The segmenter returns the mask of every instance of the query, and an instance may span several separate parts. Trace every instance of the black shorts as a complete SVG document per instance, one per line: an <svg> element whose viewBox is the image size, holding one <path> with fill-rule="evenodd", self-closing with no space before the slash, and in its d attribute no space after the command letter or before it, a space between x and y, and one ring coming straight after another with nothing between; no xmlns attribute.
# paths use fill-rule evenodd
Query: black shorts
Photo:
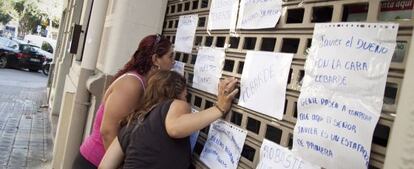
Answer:
<svg viewBox="0 0 414 169"><path fill-rule="evenodd" d="M83 155L79 152L74 161L72 167L72 169L97 169L97 166L96 166L83 157Z"/></svg>

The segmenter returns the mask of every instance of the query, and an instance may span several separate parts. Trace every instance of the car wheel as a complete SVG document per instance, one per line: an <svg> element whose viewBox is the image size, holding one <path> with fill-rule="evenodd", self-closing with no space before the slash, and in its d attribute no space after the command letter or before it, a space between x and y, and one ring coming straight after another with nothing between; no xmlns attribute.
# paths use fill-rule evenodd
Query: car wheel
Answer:
<svg viewBox="0 0 414 169"><path fill-rule="evenodd" d="M47 64L46 66L45 64L42 68L42 73L47 76L48 76L49 71L49 67L51 67Z"/></svg>
<svg viewBox="0 0 414 169"><path fill-rule="evenodd" d="M7 65L7 58L4 56L0 56L0 68L5 68Z"/></svg>

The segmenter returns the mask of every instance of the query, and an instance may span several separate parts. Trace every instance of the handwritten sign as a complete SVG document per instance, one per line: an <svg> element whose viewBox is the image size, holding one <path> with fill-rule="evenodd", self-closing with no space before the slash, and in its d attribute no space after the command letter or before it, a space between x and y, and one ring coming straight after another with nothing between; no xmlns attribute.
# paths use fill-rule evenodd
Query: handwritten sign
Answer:
<svg viewBox="0 0 414 169"><path fill-rule="evenodd" d="M203 150L200 155L200 160L210 168L219 169L236 169L240 158L245 139L247 135L247 131L241 129L229 123L219 119L212 123L210 126L208 137L204 146Z"/></svg>
<svg viewBox="0 0 414 169"><path fill-rule="evenodd" d="M305 76L298 102L298 118L294 131L293 152L305 159L324 168L368 168L373 131L381 113L385 85L389 66L396 44L396 37L398 28L398 24L352 23L330 23L328 24L316 24L312 41L312 45L305 66Z"/></svg>
<svg viewBox="0 0 414 169"><path fill-rule="evenodd" d="M197 13L192 15L184 15L179 17L179 21L177 29L176 37L174 47L175 51L177 51L187 53L191 53L195 34L196 29L198 21L198 17Z"/></svg>
<svg viewBox="0 0 414 169"><path fill-rule="evenodd" d="M225 57L224 49L220 48L201 47L198 51L196 62L194 66L194 70L193 87L217 95L218 90L218 86L219 80L221 76Z"/></svg>
<svg viewBox="0 0 414 169"><path fill-rule="evenodd" d="M181 75L184 76L184 71L185 63L180 61L175 61L175 63L172 69L172 70L177 72Z"/></svg>
<svg viewBox="0 0 414 169"><path fill-rule="evenodd" d="M292 153L290 150L266 139L263 139L262 145L260 151L260 161L256 168L257 169L320 169L320 167L318 167L306 161Z"/></svg>
<svg viewBox="0 0 414 169"><path fill-rule="evenodd" d="M207 29L210 30L225 29L229 29L234 30L235 28L237 16L238 7L239 1L237 0L212 0L209 14L208 21Z"/></svg>
<svg viewBox="0 0 414 169"><path fill-rule="evenodd" d="M195 145L197 141L199 135L199 131L195 131L197 132L194 132L190 135L189 140L190 138L191 152L193 152ZM198 111L198 110L192 107L191 110L192 113L197 113Z"/></svg>
<svg viewBox="0 0 414 169"><path fill-rule="evenodd" d="M282 4L282 0L241 0L237 28L242 29L249 29L270 28L275 27L281 15Z"/></svg>
<svg viewBox="0 0 414 169"><path fill-rule="evenodd" d="M288 74L293 56L293 54L281 53L267 52L249 51L247 52L241 79L241 91L238 104L242 106L281 120L283 115Z"/></svg>

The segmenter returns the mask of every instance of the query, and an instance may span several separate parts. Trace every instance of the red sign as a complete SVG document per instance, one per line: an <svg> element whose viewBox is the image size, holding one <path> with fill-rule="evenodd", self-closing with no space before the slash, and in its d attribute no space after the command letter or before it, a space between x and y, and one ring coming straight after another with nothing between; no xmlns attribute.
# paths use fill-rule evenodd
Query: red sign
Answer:
<svg viewBox="0 0 414 169"><path fill-rule="evenodd" d="M386 1L381 1L381 11L392 11L405 10L409 10L413 9L413 0L384 0Z"/></svg>

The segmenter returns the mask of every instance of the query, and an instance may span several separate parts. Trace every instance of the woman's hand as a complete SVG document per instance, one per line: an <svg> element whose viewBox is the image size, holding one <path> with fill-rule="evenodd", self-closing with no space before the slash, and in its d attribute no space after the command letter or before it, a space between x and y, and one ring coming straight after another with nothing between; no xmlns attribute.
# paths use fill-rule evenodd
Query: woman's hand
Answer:
<svg viewBox="0 0 414 169"><path fill-rule="evenodd" d="M231 78L225 78L222 80L220 82L218 86L218 92L217 101L216 105L225 112L228 112L231 106L233 100L235 96L238 92L238 89L236 89L236 83L239 81L235 78L233 77Z"/></svg>
<svg viewBox="0 0 414 169"><path fill-rule="evenodd" d="M170 107L166 117L165 124L168 135L172 138L183 138L188 136L192 133L206 127L207 125L223 116L224 112L229 111L234 97L237 93L236 84L238 80L235 78L226 78L220 82L218 88L218 94L216 106L214 106L196 113L191 113L190 106L187 102L180 100L174 100Z"/></svg>

